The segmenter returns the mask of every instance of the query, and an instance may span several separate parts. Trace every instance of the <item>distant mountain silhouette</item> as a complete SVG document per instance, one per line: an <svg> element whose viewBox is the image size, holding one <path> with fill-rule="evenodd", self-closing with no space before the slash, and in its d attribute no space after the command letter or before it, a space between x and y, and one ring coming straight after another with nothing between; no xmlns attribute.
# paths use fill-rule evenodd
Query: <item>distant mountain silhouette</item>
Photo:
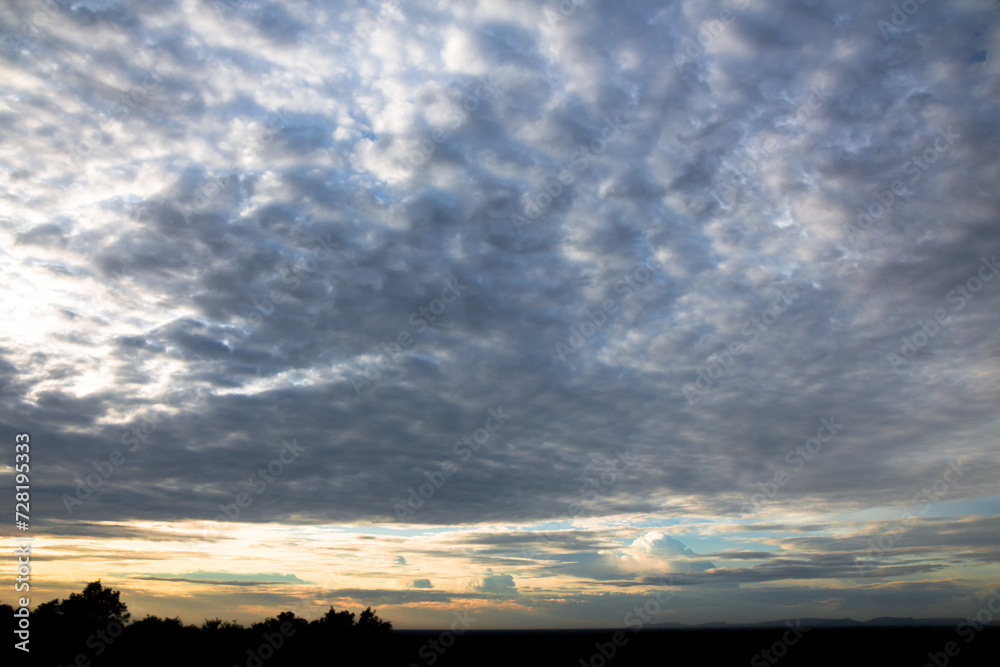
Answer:
<svg viewBox="0 0 1000 667"><path fill-rule="evenodd" d="M849 618L832 619L824 618L809 618L777 620L749 623L733 623L717 622L698 624L684 624L675 622L651 624L645 627L653 629L713 629L736 628L772 628L785 627L787 623L797 623L803 627L818 628L884 627L955 627L965 620L960 618L919 618L879 617L866 621L859 621ZM1000 626L1000 619L986 625Z"/></svg>

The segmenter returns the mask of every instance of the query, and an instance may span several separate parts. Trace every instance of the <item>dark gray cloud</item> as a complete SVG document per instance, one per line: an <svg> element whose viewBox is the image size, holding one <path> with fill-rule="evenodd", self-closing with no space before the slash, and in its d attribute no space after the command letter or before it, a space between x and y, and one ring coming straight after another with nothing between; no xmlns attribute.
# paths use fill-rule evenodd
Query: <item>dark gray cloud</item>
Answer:
<svg viewBox="0 0 1000 667"><path fill-rule="evenodd" d="M999 280L997 81L997 8L989 3L923 4L902 26L884 29L892 9L825 2L584 4L555 21L556 3L384 8L352 2L239 3L218 13L218 3L17 2L0 8L1 66L8 75L0 134L2 302L10 324L0 341L0 407L3 438L26 430L45 452L33 461L36 520L55 534L104 537L108 521L178 522L226 517L234 523L467 525L573 521L575 530L537 548L513 534L474 537L468 552L506 573L519 551L573 554L544 566L592 580L640 580L597 555L630 542L582 522L628 516L660 530L669 517L758 523L719 531L796 533L784 540L829 551L784 559L763 545L708 545L704 554L669 553L689 581L749 582L850 576L850 557L823 533L818 515L909 505L959 458L969 467L934 502L971 501L995 495ZM903 534L895 547L921 560L887 567L880 577L935 573L942 566L919 549L958 549L964 558L996 563L996 547L969 531L925 530L922 523ZM517 572L482 576L478 591L506 595L518 592ZM824 418L844 425L817 453L809 453ZM716 559L754 560L746 568L708 568ZM423 601L446 599L445 591L405 591ZM491 409L510 416L487 434ZM845 537L862 553L868 536ZM807 512L801 524L780 517Z"/></svg>

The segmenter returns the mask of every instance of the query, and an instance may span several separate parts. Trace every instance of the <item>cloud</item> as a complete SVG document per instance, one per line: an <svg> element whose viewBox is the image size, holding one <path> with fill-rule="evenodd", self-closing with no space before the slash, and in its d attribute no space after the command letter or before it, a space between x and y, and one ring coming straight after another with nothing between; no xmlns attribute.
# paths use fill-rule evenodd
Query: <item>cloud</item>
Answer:
<svg viewBox="0 0 1000 667"><path fill-rule="evenodd" d="M519 592L516 584L512 576L508 574L494 574L491 568L487 568L487 574L477 578L472 582L471 587L475 592L487 594L493 596L517 596Z"/></svg>
<svg viewBox="0 0 1000 667"><path fill-rule="evenodd" d="M209 583L242 586L260 584L281 583L308 584L312 582L303 581L293 574L258 573L209 572L199 570L199 571L174 575L142 574L130 575L139 578L163 581L177 581L193 583Z"/></svg>
<svg viewBox="0 0 1000 667"><path fill-rule="evenodd" d="M643 533L624 548L582 552L559 556L554 559L566 563L556 567L574 575L599 580L613 580L625 577L637 579L649 574L703 572L715 567L711 562L700 560L695 553L679 541L658 531L649 531Z"/></svg>
<svg viewBox="0 0 1000 667"><path fill-rule="evenodd" d="M10 79L0 132L0 310L9 316L0 340L0 421L8 434L27 432L46 448L32 479L38 526L69 538L138 538L164 523L223 550L242 526L377 526L411 530L498 525L454 544L475 592L507 595L537 584L521 575L613 583L670 573L697 582L803 581L824 571L847 578L851 559L881 535L863 512L908 507L962 456L969 467L934 503L964 503L958 517L982 517L1000 471L995 441L999 389L997 171L995 17L986 3L927 3L897 31L880 32L885 6L779 0L756 3L588 3L553 21L554 3L443 3L386 10L350 3L241 3L217 14L216 3L35 3L18 0L0 9L0 60ZM894 576L972 577L962 564L996 561L995 547L971 531L918 523L895 541ZM806 459L820 421L832 417L845 429ZM483 445L473 440L493 409L512 415ZM189 523L214 520L222 527L201 539ZM293 462L280 462L284 441L305 448ZM734 13L721 32L707 32L727 7ZM468 286L446 303L446 280ZM420 505L401 522L396 504ZM746 513L751 496L777 489ZM615 464L625 450L642 466ZM395 553L377 566L406 565Z"/></svg>
<svg viewBox="0 0 1000 667"><path fill-rule="evenodd" d="M412 584L413 588L428 589L434 588L434 587L429 579L415 579Z"/></svg>
<svg viewBox="0 0 1000 667"><path fill-rule="evenodd" d="M426 30L403 34L396 20L382 20L357 58L372 70L364 77L306 35L353 33L297 6L235 12L227 22L235 41L211 39L218 17L195 8L162 8L204 46L198 52L137 9L108 14L87 39L71 31L61 51L34 40L9 57L23 92L47 101L45 61L59 63L67 85L58 95L84 110L65 119L54 106L39 117L19 102L3 158L13 195L28 203L7 220L9 277L4 299L16 314L29 291L37 309L32 339L4 343L5 406L20 424L37 420L54 458L45 498L69 496L136 420L158 412L178 415L125 462L73 517L212 518L287 437L315 444L314 455L254 501L242 520L265 521L292 513L307 521L383 521L434 466L455 458L452 444L499 404L519 415L420 510L417 520L437 524L500 519L541 520L581 499L580 486L620 446L646 462L671 461L626 475L584 507L588 515L654 511L653 498L698 496L699 512L727 515L781 466L786 451L813 435L818 418L838 415L848 430L782 490L777 502L800 503L807 488L842 509L896 502L923 478L900 457L979 455L992 396L984 373L998 358L990 337L995 283L987 283L960 309L946 297L999 247L983 179L994 162L996 139L963 102L974 89L959 76L921 95L899 82L926 79L942 57L960 72L983 68L935 38L940 58L909 57L895 78L878 66L906 41L862 40L820 26L866 24L878 11L775 3L765 12L743 13L696 58L676 69L670 51L716 15L711 9L587 8L555 26L503 11L456 22L447 11L400 10ZM912 223L880 222L851 242L843 229L897 176L907 183L891 212ZM75 63L103 34L151 32L128 53L110 50L97 68L107 85L78 76ZM949 324L898 370L885 359L941 308ZM628 126L565 185L557 178L616 116ZM915 182L903 169L950 126L958 138ZM978 426L941 450L929 406ZM544 194L553 202L519 235L510 219ZM428 310L453 276L470 288L437 316ZM987 492L991 457L960 485L965 498ZM966 206L957 222L935 203L949 186ZM975 26L978 9L951 8L949 26ZM801 295L771 324L770 304L792 288ZM418 168L405 167L406 146L434 147ZM108 125L117 99L135 88L127 117ZM54 12L51 31L78 25L78 10ZM84 156L73 149L95 127L104 137ZM906 28L915 31L944 9L925 8ZM237 71L260 84L251 90L225 83ZM619 60L591 44L628 44ZM187 479L200 493L172 493L174 479ZM806 43L824 48L791 60L789 50ZM399 61L382 40L391 38L413 61ZM931 377L942 380L917 397L909 389ZM506 508L496 502L514 488L522 500ZM880 444L862 462L854 453L873 440ZM795 15L797 23L770 24L768 15ZM363 396L353 391L359 377L372 382ZM477 97L487 70L495 85ZM874 113L897 100L898 113ZM295 64L309 61L322 80Z"/></svg>

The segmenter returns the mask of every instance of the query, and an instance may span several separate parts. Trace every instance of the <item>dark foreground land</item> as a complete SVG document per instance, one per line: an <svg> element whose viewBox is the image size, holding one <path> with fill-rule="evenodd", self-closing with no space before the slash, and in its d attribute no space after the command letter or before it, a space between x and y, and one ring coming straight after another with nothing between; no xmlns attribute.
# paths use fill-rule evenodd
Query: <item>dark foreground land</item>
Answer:
<svg viewBox="0 0 1000 667"><path fill-rule="evenodd" d="M443 667L465 665L534 665L607 667L693 665L762 667L766 665L836 665L846 667L861 665L931 667L1000 665L1000 628L984 628L968 643L951 627L929 628L811 628L797 636L787 628L761 629L722 629L622 631L615 646L615 631L554 631L508 632L470 631L455 640L454 645L440 653L432 650L428 642L438 641L441 633L396 632L410 657L396 664ZM944 653L949 642L954 642L951 657Z"/></svg>
<svg viewBox="0 0 1000 667"><path fill-rule="evenodd" d="M316 634L300 631L282 641L272 634L270 645L266 637L256 638L215 636L129 637L127 633L98 656L89 650L79 667L160 666L272 667L326 665L419 666L522 666L623 667L629 665L749 665L753 667L768 665L853 666L862 665L930 667L1000 665L1000 628L983 628L968 642L953 628L865 628L809 628L797 636L786 629L713 629L681 630L601 631L468 631L457 637L441 631L393 631L378 637L353 637L331 642ZM55 666L75 664L70 648L40 628L33 636L32 656L18 655L12 664Z"/></svg>
<svg viewBox="0 0 1000 667"><path fill-rule="evenodd" d="M7 651L14 658L0 663L44 667L298 667L354 665L381 667L515 666L620 667L631 665L748 665L752 667L806 665L947 667L1000 666L1000 630L990 606L979 611L976 619L940 619L935 621L884 618L862 624L852 620L800 619L752 626L638 627L622 630L550 631L494 631L469 629L472 618L458 613L450 629L435 631L395 630L369 607L359 614L331 609L321 618L309 621L287 611L248 626L209 618L199 627L182 623L180 619L149 616L133 622L117 591L102 587L99 580L65 599L41 603L26 619L8 605L0 605L0 615L11 622ZM28 653L12 647L29 634Z"/></svg>

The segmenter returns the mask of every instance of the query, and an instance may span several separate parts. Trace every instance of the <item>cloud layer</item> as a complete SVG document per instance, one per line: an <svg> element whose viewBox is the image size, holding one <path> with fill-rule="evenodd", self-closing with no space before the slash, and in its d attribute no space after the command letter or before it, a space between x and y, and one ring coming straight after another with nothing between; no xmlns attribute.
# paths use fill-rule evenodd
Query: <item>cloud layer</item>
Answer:
<svg viewBox="0 0 1000 667"><path fill-rule="evenodd" d="M0 11L4 80L0 129L0 303L9 320L0 338L0 403L4 438L27 430L37 444L33 484L36 517L57 535L97 538L113 522L384 526L416 530L486 525L558 532L558 544L492 546L529 556L491 554L463 583L475 594L523 599L522 573L627 584L674 574L680 585L855 579L855 562L907 507L966 502L950 515L986 522L996 510L1000 271L997 9L988 1L921 5L901 22L884 6L821 2L611 3L499 2L380 5L349 2L215 3L188 0L147 5L124 2L11 2ZM996 579L997 550L963 529L946 545L924 511L894 541L889 576L926 575L933 586L980 590L947 568L988 562ZM399 581L401 599L440 600L447 592L438 571ZM748 521L775 522L765 544L745 535L726 545L707 534ZM784 533L804 521L824 526L822 539ZM458 551L475 562L485 544L468 535Z"/></svg>

